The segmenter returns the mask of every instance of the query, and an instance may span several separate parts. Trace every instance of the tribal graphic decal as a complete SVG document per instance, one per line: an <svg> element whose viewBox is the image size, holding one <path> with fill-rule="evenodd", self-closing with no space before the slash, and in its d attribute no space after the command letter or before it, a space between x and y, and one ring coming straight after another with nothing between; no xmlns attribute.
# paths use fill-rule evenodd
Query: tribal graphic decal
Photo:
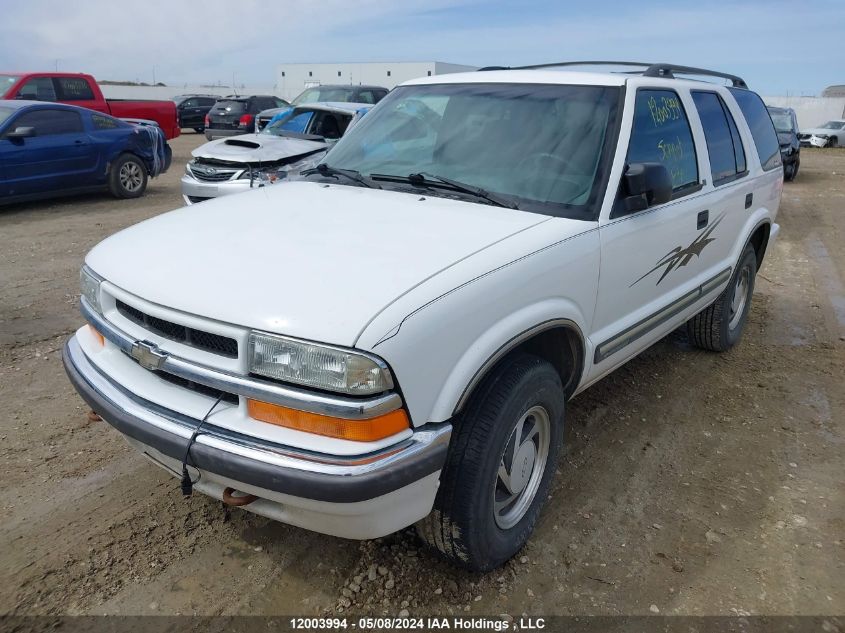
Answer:
<svg viewBox="0 0 845 633"><path fill-rule="evenodd" d="M631 284L629 287L631 287L646 277L663 267L665 268L656 283L657 286L672 270L685 266L692 260L693 256L699 257L701 253L707 245L716 240L710 236L714 230L724 217L723 213L688 246L684 248L677 246L659 260L655 266L650 270Z"/></svg>

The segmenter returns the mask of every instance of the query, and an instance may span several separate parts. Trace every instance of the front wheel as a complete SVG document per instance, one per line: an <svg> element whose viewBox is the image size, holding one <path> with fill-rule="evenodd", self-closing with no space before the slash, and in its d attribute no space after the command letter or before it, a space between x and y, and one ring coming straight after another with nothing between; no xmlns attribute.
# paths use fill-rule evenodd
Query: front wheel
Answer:
<svg viewBox="0 0 845 633"><path fill-rule="evenodd" d="M148 176L146 167L139 158L131 154L123 154L112 164L109 175L109 189L116 198L137 198L144 194L147 184Z"/></svg>
<svg viewBox="0 0 845 633"><path fill-rule="evenodd" d="M688 337L695 346L712 351L725 351L739 342L747 319L753 293L757 268L756 261L756 254L752 246L748 244L742 254L727 287L713 303L687 322Z"/></svg>
<svg viewBox="0 0 845 633"><path fill-rule="evenodd" d="M520 550L532 532L548 492L562 441L565 399L559 375L549 363L535 356L520 354L508 358L485 379L458 420L432 513L417 524L417 532L425 542L456 564L477 571L486 571L500 566Z"/></svg>

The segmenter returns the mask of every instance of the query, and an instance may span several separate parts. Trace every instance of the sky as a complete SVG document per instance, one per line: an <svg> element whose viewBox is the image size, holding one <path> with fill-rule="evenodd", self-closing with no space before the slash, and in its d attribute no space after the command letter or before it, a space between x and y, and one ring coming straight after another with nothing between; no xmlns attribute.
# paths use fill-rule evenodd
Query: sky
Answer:
<svg viewBox="0 0 845 633"><path fill-rule="evenodd" d="M753 90L765 95L814 95L830 84L845 84L845 0L697 0L601 0L572 2L564 0L278 0L267 2L256 0L145 0L132 5L114 0L3 0L3 18L0 22L0 71L58 70L90 73L99 79L160 82L170 85L232 83L233 72L238 86L273 86L277 64L298 62L437 61L474 65L515 65L568 60L600 59L667 62L715 69L743 76Z"/></svg>

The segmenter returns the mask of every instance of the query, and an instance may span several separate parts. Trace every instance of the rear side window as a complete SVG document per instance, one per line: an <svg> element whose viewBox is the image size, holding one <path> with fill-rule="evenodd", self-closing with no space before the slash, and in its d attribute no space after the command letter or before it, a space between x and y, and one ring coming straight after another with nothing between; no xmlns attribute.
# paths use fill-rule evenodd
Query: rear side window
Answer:
<svg viewBox="0 0 845 633"><path fill-rule="evenodd" d="M78 112L67 110L51 110L47 109L24 113L14 123L14 127L35 127L36 136L44 136L83 132L81 117Z"/></svg>
<svg viewBox="0 0 845 633"><path fill-rule="evenodd" d="M54 88L52 79L48 77L38 77L31 79L23 84L18 93L20 98L26 100L51 101L56 101L56 94Z"/></svg>
<svg viewBox="0 0 845 633"><path fill-rule="evenodd" d="M692 91L692 96L704 130L714 185L724 184L743 176L746 172L746 164L743 146L732 116L718 94L711 92Z"/></svg>
<svg viewBox="0 0 845 633"><path fill-rule="evenodd" d="M728 88L736 100L750 129L763 169L768 170L781 166L781 158L777 136L769 113L760 97L755 93L748 90L736 88Z"/></svg>
<svg viewBox="0 0 845 633"><path fill-rule="evenodd" d="M676 92L667 90L638 90L636 99L633 125L627 159L627 163L654 162L662 163L672 176L673 190L677 192L698 184L698 174L695 147L687 116Z"/></svg>
<svg viewBox="0 0 845 633"><path fill-rule="evenodd" d="M122 126L118 120L109 116L98 114L92 114L92 121L93 125L96 130L102 130L115 129Z"/></svg>
<svg viewBox="0 0 845 633"><path fill-rule="evenodd" d="M67 77L61 77L56 79L56 83L58 91L58 99L61 101L79 101L94 100L94 95L87 81L81 78Z"/></svg>

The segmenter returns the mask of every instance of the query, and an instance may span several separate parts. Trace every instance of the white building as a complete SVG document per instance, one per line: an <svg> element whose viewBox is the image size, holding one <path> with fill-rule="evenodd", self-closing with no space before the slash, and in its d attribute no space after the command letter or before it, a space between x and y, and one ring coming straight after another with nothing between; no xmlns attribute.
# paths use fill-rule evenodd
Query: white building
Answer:
<svg viewBox="0 0 845 633"><path fill-rule="evenodd" d="M432 61L425 62L309 63L300 63L282 64L277 67L276 78L276 95L289 100L296 96L306 88L317 85L338 84L373 85L390 89L403 82L415 78L456 72L475 71L477 67Z"/></svg>

